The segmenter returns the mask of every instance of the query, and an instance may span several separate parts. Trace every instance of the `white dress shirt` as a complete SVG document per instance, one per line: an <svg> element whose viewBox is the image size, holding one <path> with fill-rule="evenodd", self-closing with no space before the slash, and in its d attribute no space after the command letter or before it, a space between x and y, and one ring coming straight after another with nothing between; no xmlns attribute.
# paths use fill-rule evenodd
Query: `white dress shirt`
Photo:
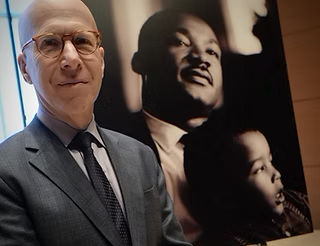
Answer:
<svg viewBox="0 0 320 246"><path fill-rule="evenodd" d="M108 179L119 202L125 216L126 217L123 200L120 188L113 166L111 162L105 145L97 129L96 124L94 120L94 116L92 116L92 120L84 131L90 133L98 140L101 145L99 148L96 143L92 142L92 147L94 155ZM65 145L66 149L78 131L83 130L84 129L77 129L72 127L66 123L58 119L52 115L40 106L37 115L40 121L54 133L62 142ZM68 149L71 154L81 169L89 180L89 178L84 162L83 153L77 150L72 150Z"/></svg>
<svg viewBox="0 0 320 246"><path fill-rule="evenodd" d="M165 177L167 189L173 201L174 211L182 226L186 237L191 242L195 241L197 237L201 234L201 227L192 217L184 201L187 195L187 184L184 169L184 154L183 150L184 146L180 141L181 137L187 132L173 125L163 121L155 117L144 111L146 121L153 139L157 148Z"/></svg>

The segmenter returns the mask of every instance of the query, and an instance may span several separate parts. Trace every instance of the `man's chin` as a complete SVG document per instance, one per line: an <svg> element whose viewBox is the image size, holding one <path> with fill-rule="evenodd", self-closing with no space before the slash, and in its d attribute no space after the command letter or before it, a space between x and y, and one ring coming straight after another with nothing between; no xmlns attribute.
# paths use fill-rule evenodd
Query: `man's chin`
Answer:
<svg viewBox="0 0 320 246"><path fill-rule="evenodd" d="M208 91L204 91L208 88L202 87L198 88L186 88L186 92L190 95L189 96L193 98L193 100L201 102L203 105L211 110L220 108L223 104L224 100L223 93L218 91L208 93Z"/></svg>
<svg viewBox="0 0 320 246"><path fill-rule="evenodd" d="M203 112L204 116L207 116L213 110L215 110L221 108L223 105L223 99L219 100L210 100L198 97L193 97L193 100L197 103L195 104L201 105L202 109L201 112ZM200 116L201 118L201 115Z"/></svg>

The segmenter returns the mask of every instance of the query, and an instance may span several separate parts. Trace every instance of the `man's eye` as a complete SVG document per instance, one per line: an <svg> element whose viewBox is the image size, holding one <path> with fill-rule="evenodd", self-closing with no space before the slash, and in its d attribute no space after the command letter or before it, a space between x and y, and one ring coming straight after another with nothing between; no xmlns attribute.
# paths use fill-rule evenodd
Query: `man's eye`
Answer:
<svg viewBox="0 0 320 246"><path fill-rule="evenodd" d="M91 44L89 40L89 39L82 37L77 37L74 41L75 44L78 45L89 44L90 45Z"/></svg>
<svg viewBox="0 0 320 246"><path fill-rule="evenodd" d="M183 46L187 47L189 46L188 43L180 39L176 38L173 38L169 41L170 45L171 45L179 47L179 46Z"/></svg>
<svg viewBox="0 0 320 246"><path fill-rule="evenodd" d="M219 54L212 49L207 49L207 53L210 55L217 56L215 57L219 58Z"/></svg>
<svg viewBox="0 0 320 246"><path fill-rule="evenodd" d="M191 46L191 41L186 35L179 32L175 32L177 33L173 33L170 37L169 35L169 44L178 47L187 47Z"/></svg>
<svg viewBox="0 0 320 246"><path fill-rule="evenodd" d="M42 37L44 38L40 38L40 40L38 42L38 48L40 51L41 52L47 53L53 51L59 50L61 47L62 46L61 39L56 37Z"/></svg>
<svg viewBox="0 0 320 246"><path fill-rule="evenodd" d="M180 40L178 44L180 45L178 46L190 46L188 44Z"/></svg>
<svg viewBox="0 0 320 246"><path fill-rule="evenodd" d="M59 46L60 44L60 43L57 39L53 38L47 38L45 39L41 42L42 46Z"/></svg>

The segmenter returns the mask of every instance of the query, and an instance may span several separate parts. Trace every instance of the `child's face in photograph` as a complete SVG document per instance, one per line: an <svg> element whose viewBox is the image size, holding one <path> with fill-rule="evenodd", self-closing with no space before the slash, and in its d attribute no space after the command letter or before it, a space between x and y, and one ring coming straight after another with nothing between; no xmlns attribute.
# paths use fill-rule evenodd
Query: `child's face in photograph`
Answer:
<svg viewBox="0 0 320 246"><path fill-rule="evenodd" d="M283 186L281 180L281 176L279 172L272 164L272 158L269 146L267 141L263 134L258 131L248 131L238 136L237 139L239 144L246 149L247 153L248 162L251 167L246 181L249 186L254 192L253 196L253 200L257 199L265 207L272 210L272 212L279 215L283 213L283 201L284 203Z"/></svg>

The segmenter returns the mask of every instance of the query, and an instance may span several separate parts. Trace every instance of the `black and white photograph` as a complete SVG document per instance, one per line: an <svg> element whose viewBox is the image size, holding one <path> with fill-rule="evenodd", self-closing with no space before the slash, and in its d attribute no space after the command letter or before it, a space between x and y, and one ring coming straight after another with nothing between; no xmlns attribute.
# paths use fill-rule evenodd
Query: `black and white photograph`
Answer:
<svg viewBox="0 0 320 246"><path fill-rule="evenodd" d="M164 172L168 191L173 201L175 212L182 226L187 240L195 245L231 245L264 244L270 240L302 234L313 231L291 97L280 27L276 0L179 0L163 0L153 1L141 0L137 1L105 1L99 4L94 1L84 1L93 12L102 35L102 45L105 50L105 66L109 68L105 72L100 94L95 104L95 118L100 125L123 133L139 140L153 149Z"/></svg>

